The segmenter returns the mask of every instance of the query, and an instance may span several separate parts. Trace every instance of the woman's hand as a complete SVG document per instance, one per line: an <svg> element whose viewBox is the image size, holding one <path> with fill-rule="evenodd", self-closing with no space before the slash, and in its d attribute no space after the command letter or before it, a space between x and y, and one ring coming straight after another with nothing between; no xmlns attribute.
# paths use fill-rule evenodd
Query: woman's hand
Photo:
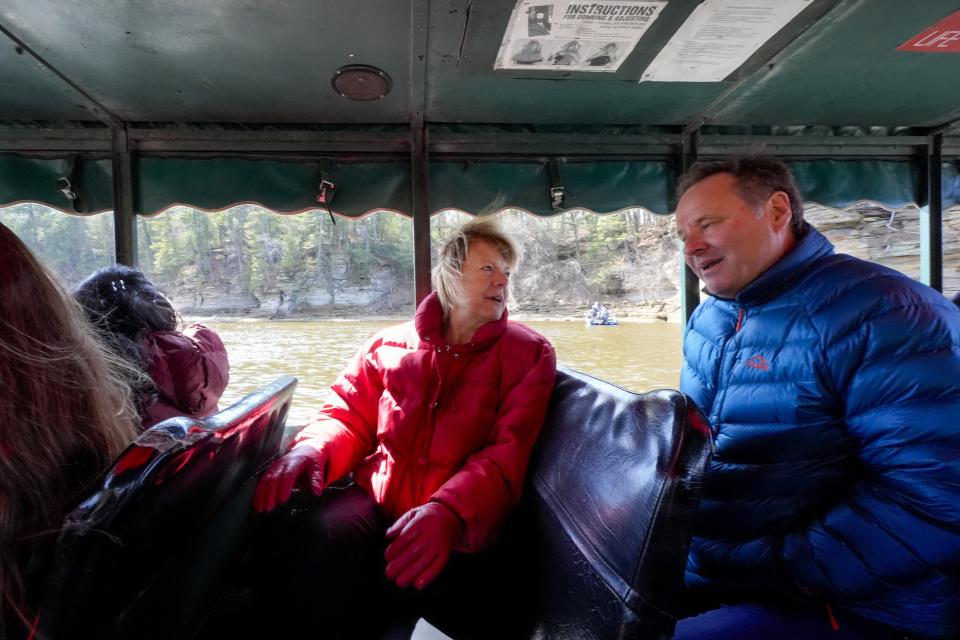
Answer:
<svg viewBox="0 0 960 640"><path fill-rule="evenodd" d="M453 544L460 534L463 525L458 515L441 503L430 502L421 506L413 508L401 516L386 532L387 539L392 541L385 553L386 565L385 576L403 589L411 585L421 591L438 576L447 563Z"/></svg>
<svg viewBox="0 0 960 640"><path fill-rule="evenodd" d="M306 445L300 445L275 460L270 468L261 478L257 486L253 503L256 512L269 512L289 499L294 487L298 485L305 485L318 497L325 487L325 469L327 457L325 452Z"/></svg>

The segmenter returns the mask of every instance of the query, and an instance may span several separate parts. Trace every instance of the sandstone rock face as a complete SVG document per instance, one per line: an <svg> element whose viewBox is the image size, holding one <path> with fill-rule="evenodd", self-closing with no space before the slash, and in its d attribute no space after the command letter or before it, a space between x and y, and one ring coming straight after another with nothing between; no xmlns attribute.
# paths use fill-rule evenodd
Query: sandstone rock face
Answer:
<svg viewBox="0 0 960 640"><path fill-rule="evenodd" d="M838 252L845 253L890 267L916 279L920 278L920 219L926 213L914 207L891 211L871 203L858 203L857 207L844 211L809 205L805 217L829 238ZM960 207L952 207L943 213L943 292L951 298L960 288Z"/></svg>
<svg viewBox="0 0 960 640"><path fill-rule="evenodd" d="M603 301L617 317L679 320L680 306L679 272L681 260L673 216L645 216L629 236L614 243L581 235L575 245L543 230L533 234L511 229L524 243L525 261L512 284L515 313L543 316L581 315L594 301ZM167 286L179 310L186 315L230 314L263 317L332 317L366 315L409 316L414 300L413 274L377 270L366 283L351 282L348 265L334 260L328 273L306 272L280 280L274 289L262 291L245 291L226 267L213 282L196 282L186 278ZM864 201L845 211L808 204L805 217L832 241L837 251L889 266L913 278L920 278L920 210L914 206L894 211ZM951 297L960 289L960 206L948 210L943 214L944 292Z"/></svg>

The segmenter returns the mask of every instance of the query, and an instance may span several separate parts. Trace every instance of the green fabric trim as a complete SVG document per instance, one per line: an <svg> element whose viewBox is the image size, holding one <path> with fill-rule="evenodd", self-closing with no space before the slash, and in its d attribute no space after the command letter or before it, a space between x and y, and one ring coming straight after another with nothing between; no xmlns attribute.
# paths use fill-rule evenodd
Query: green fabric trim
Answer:
<svg viewBox="0 0 960 640"><path fill-rule="evenodd" d="M110 160L77 160L76 179L72 185L72 190L80 196L76 203L79 209L60 191L65 185L57 179L66 176L69 163L67 158L47 159L37 159L11 154L0 154L0 207L24 201L43 203L66 212L90 214L113 209L112 186L112 172Z"/></svg>
<svg viewBox="0 0 960 640"><path fill-rule="evenodd" d="M321 178L321 165L317 163L291 162L229 158L188 159L166 158L143 158L137 162L136 174L139 178L138 209L145 215L155 214L175 204L187 205L204 210L222 210L238 203L253 202L279 213L290 213L324 207L316 201ZM333 212L349 217L360 216L372 210L386 209L408 214L411 210L411 177L409 164L403 161L351 163L333 161L329 167L329 180L335 184L331 205Z"/></svg>
<svg viewBox="0 0 960 640"><path fill-rule="evenodd" d="M547 216L559 213L552 208L550 192L552 185L547 162L460 162L436 161L430 167L431 204L432 210L457 209L480 215L510 207L523 209L537 215ZM641 207L659 213L669 213L668 201L676 180L676 172L668 163L661 161L622 162L598 161L559 163L559 184L565 190L564 209L584 208L599 213L607 213L630 207Z"/></svg>
<svg viewBox="0 0 960 640"><path fill-rule="evenodd" d="M255 202L275 212L288 213L321 207L316 201L320 179L320 163L229 158L140 158L133 169L138 180L135 199L139 211L150 216L179 203L207 210L220 210L243 202ZM475 214L488 213L515 206L541 216L555 215L550 198L551 176L546 162L454 161L437 160L429 167L432 211L454 208ZM657 213L670 213L677 170L669 161L567 161L559 163L559 184L565 188L564 209L582 208L605 214L635 205ZM893 208L912 202L924 205L927 195L919 190L919 166L908 161L840 160L797 160L790 163L804 198L828 206L845 207L859 200L872 200ZM330 177L337 187L331 204L334 212L351 218L385 208L408 215L412 212L410 165L402 161L330 162ZM67 158L31 158L15 154L0 154L0 206L26 201L40 202L67 212L74 211L57 179L67 174ZM113 209L110 159L79 159L75 185L84 214ZM943 162L943 207L960 204L960 158Z"/></svg>
<svg viewBox="0 0 960 640"><path fill-rule="evenodd" d="M909 161L873 160L806 160L789 162L804 200L841 209L860 200L869 200L895 208L911 203L922 204L926 195L919 192L919 169L917 164Z"/></svg>

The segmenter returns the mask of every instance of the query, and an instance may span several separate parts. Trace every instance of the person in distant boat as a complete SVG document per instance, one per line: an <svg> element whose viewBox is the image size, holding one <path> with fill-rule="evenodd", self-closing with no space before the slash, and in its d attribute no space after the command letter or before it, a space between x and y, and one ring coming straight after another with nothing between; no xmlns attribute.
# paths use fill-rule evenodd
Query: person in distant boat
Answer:
<svg viewBox="0 0 960 640"><path fill-rule="evenodd" d="M601 311L601 306L599 302L595 301L591 307L587 315L587 322L596 322L599 318Z"/></svg>
<svg viewBox="0 0 960 640"><path fill-rule="evenodd" d="M436 291L423 299L412 322L383 330L370 339L335 382L325 405L260 480L253 503L257 512L270 512L288 503L295 486L319 498L305 509L286 506L273 517L277 533L267 537L263 552L279 556L264 562L281 613L270 618L298 637L351 638L377 637L380 614L402 601L453 596L452 580L468 581L470 557L492 545L508 513L519 501L530 454L542 425L555 378L556 358L548 339L526 326L508 319L509 282L520 260L515 242L489 219L474 219L461 227L442 243L433 276ZM327 487L352 473L348 487ZM438 578L443 585L429 589Z"/></svg>
<svg viewBox="0 0 960 640"><path fill-rule="evenodd" d="M4 389L0 397L0 637L10 640L32 638L54 545L64 518L84 497L96 479L136 435L137 418L122 371L126 366L104 349L91 330L83 314L55 275L45 268L14 233L0 223L0 388Z"/></svg>
<svg viewBox="0 0 960 640"><path fill-rule="evenodd" d="M693 313L685 333L680 388L701 407L716 435L716 450L705 476L703 496L685 573L693 616L679 620L674 640L753 638L828 639L956 638L960 632L960 347L960 311L940 293L886 267L836 253L827 239L804 220L801 197L788 166L771 156L748 156L696 164L680 179L676 220L686 262L712 296Z"/></svg>
<svg viewBox="0 0 960 640"><path fill-rule="evenodd" d="M139 269L119 264L95 271L76 287L74 296L86 312L90 321L101 333L108 346L127 359L146 375L129 380L135 391L137 405L144 430L169 417L183 416L204 417L216 412L219 400L229 381L229 363L225 346L216 331L202 324L194 323L179 332L177 315L171 303Z"/></svg>

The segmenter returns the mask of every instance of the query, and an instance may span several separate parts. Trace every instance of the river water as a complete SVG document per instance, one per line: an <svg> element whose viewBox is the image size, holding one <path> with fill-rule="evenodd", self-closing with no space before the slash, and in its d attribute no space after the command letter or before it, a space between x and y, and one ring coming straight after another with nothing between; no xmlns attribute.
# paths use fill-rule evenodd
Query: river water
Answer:
<svg viewBox="0 0 960 640"><path fill-rule="evenodd" d="M366 339L379 329L396 323L396 321L290 321L205 319L204 322L219 332L227 347L231 366L231 381L221 401L221 408L282 375L292 375L300 381L288 421L289 425L304 424L321 404L328 387ZM607 327L585 327L582 321L558 321L525 322L547 337L555 347L560 365L584 372L637 392L677 387L680 364L680 325L675 323L628 323Z"/></svg>

